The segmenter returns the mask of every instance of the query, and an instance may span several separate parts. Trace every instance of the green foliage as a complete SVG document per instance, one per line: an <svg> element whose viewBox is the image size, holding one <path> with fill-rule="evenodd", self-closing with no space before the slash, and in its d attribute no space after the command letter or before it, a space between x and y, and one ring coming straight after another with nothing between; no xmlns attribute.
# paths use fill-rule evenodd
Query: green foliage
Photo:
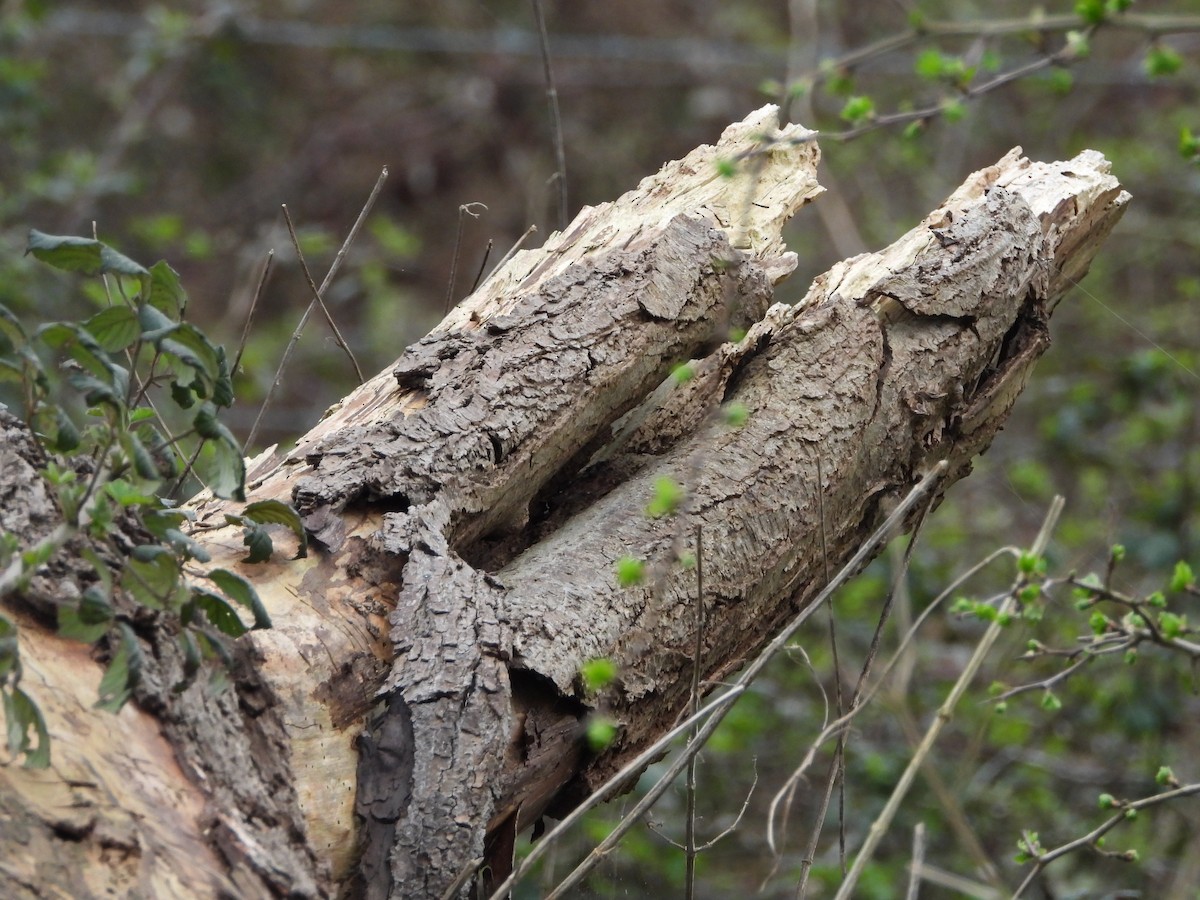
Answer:
<svg viewBox="0 0 1200 900"><path fill-rule="evenodd" d="M589 696L597 694L615 681L618 671L616 663L611 658L596 658L585 663L580 672L585 692Z"/></svg>
<svg viewBox="0 0 1200 900"><path fill-rule="evenodd" d="M641 583L645 576L646 565L643 560L627 556L618 560L616 564L616 575L619 586L625 588L634 586Z"/></svg>
<svg viewBox="0 0 1200 900"><path fill-rule="evenodd" d="M91 548L82 552L96 578L76 601L57 606L58 631L65 638L107 645L108 664L98 688L98 708L116 712L132 697L147 663L133 623L148 613L173 617L182 627L177 637L186 659L184 689L206 659L229 660L222 642L248 631L235 608L246 609L255 628L270 628L270 618L253 588L244 578L221 568L201 574L189 564L208 561L208 554L183 531L187 516L168 498L190 478L199 479L219 497L243 500L245 473L240 444L217 417L234 399L226 352L184 318L188 299L176 273L163 261L147 268L96 239L50 235L34 230L29 235L28 254L54 268L102 280L108 305L83 320L43 323L31 337L13 312L0 304L0 376L19 389L24 415L49 458L42 473L66 520L61 530L20 553L18 574L4 589L21 591L30 573L50 559L72 533L84 532L96 541L107 542L121 522L152 537L125 555L115 548L109 556L125 560L116 574ZM4 699L10 753L24 754L26 766L43 766L49 763L49 742L38 706L19 686L21 670L15 625L0 616L0 694ZM294 508L274 500L251 503L227 521L243 526L251 563L270 558L273 548L268 526L282 526L294 533L301 557L306 551L306 535ZM18 548L15 535L2 535L0 556L7 568ZM68 410L81 404L86 424L77 423ZM63 361L57 370L43 361L45 357Z"/></svg>
<svg viewBox="0 0 1200 900"><path fill-rule="evenodd" d="M652 518L661 518L674 515L678 510L686 495L684 487L672 478L668 476L662 476L655 480L653 496L646 509L646 514Z"/></svg>
<svg viewBox="0 0 1200 900"><path fill-rule="evenodd" d="M610 746L617 736L618 730L618 724L607 716L597 714L588 718L586 726L586 741L590 750L594 753L601 753Z"/></svg>
<svg viewBox="0 0 1200 900"><path fill-rule="evenodd" d="M1182 67L1183 59L1174 49L1167 45L1159 44L1154 44L1148 51L1143 63L1144 71L1152 78L1166 77L1176 74Z"/></svg>
<svg viewBox="0 0 1200 900"><path fill-rule="evenodd" d="M840 114L841 118L852 125L863 125L875 116L875 103L869 96L851 96L845 103Z"/></svg>

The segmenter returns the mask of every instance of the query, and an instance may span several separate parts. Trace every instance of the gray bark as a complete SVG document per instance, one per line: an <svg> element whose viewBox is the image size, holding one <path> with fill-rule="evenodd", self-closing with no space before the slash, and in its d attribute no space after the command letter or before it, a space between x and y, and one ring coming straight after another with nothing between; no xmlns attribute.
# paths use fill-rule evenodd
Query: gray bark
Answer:
<svg viewBox="0 0 1200 900"><path fill-rule="evenodd" d="M159 718L185 771L173 775L194 803L173 824L187 838L140 855L140 877L152 878L151 858L181 870L206 853L204 891L438 897L461 875L483 866L495 880L507 872L514 835L541 816L563 811L673 724L688 700L695 644L695 576L681 561L702 529L706 580L701 670L709 683L732 673L812 597L895 502L936 462L948 461L947 487L993 439L1048 341L1047 321L1061 295L1079 278L1128 201L1100 155L1087 152L1068 163L1034 164L1014 153L972 177L940 208L891 248L837 264L796 306L771 305L773 285L795 266L779 235L785 220L816 194L816 146L800 128L775 134L768 107L610 205L587 210L541 250L519 254L396 363L339 404L290 454L265 454L252 466L252 499L294 499L319 547L309 558L242 570L256 582L277 626L241 638L245 672L234 695L174 703L148 693L129 716L153 731ZM201 497L198 533L220 566L237 567L236 531L220 528L225 505ZM583 750L582 723L597 705L621 722L616 742L598 757ZM584 694L579 668L597 656L616 660L620 679L598 698ZM0 799L34 819L27 773L0 767ZM681 484L686 497L677 515L652 518L644 512L658 478ZM648 560L650 575L639 587L618 588L613 564L626 555ZM90 748L99 769L118 771L118 749ZM695 357L694 378L681 384L667 377L672 366ZM51 647L43 652L46 691L61 683ZM159 819L143 811L136 842L147 847ZM82 712L67 705L58 739L68 742ZM718 177L716 159L741 159L738 178ZM735 404L748 415L738 427L725 415ZM37 873L21 872L36 897Z"/></svg>

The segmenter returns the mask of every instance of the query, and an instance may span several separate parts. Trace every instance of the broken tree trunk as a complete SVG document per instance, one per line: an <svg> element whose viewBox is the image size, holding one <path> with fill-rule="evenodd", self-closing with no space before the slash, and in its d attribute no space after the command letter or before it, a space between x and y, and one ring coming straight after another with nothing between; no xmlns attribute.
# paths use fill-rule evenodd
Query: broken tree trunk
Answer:
<svg viewBox="0 0 1200 900"><path fill-rule="evenodd" d="M773 286L796 265L780 238L783 223L816 194L817 146L802 128L777 131L768 106L610 205L587 209L540 250L518 253L401 359L339 403L289 454L261 456L251 467L250 498L295 501L317 546L308 558L238 569L242 546L219 501L200 499L197 535L220 565L253 579L276 627L240 638L237 693L212 699L199 684L174 698L166 672L115 719L88 709L87 695L100 673L79 648L21 620L27 687L49 717L57 764L47 773L0 767L0 802L24 835L0 834L6 868L31 897L52 893L36 857L63 844L84 875L58 888L141 885L146 894L203 893L440 897L459 875L486 865L493 880L505 875L515 832L591 790L673 724L688 701L695 646L695 575L680 563L703 530L705 579L702 678L711 684L734 671L820 590L826 567L837 567L930 466L946 460L945 490L991 442L1048 341L1047 321L1059 298L1082 274L1128 202L1102 156L1088 151L1066 163L1033 164L1014 151L970 179L920 225L887 250L838 263L795 306L771 305ZM615 742L599 756L585 752L581 724L598 703L621 724ZM595 657L615 660L619 680L599 698L586 696L578 672ZM667 477L685 492L675 515L646 515L656 482ZM623 556L647 561L647 577L635 587L618 587L613 566ZM668 377L675 365L694 358L689 379ZM721 176L720 159L737 164L734 177Z"/></svg>

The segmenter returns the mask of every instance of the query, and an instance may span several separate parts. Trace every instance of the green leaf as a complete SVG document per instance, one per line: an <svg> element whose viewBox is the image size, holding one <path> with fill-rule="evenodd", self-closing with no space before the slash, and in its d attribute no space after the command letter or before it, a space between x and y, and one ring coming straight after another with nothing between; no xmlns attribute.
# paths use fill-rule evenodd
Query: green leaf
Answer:
<svg viewBox="0 0 1200 900"><path fill-rule="evenodd" d="M1038 568L1040 558L1037 554L1027 551L1022 551L1018 559L1018 570L1020 574L1028 576L1036 572Z"/></svg>
<svg viewBox="0 0 1200 900"><path fill-rule="evenodd" d="M588 661L581 668L580 672L585 692L589 695L595 694L612 684L616 678L618 671L617 664L610 658L597 658Z"/></svg>
<svg viewBox="0 0 1200 900"><path fill-rule="evenodd" d="M1090 55L1090 41L1088 35L1079 31L1069 31L1066 35L1066 52L1068 57L1076 60L1085 58Z"/></svg>
<svg viewBox="0 0 1200 900"><path fill-rule="evenodd" d="M3 697L3 703L7 728L7 742L10 755L15 756L21 753L25 754L24 766L31 769L46 768L50 762L50 745L48 731L43 717L38 707L24 691L14 686L10 691L0 692ZM31 744L29 734L31 728L37 737L36 747Z"/></svg>
<svg viewBox="0 0 1200 900"><path fill-rule="evenodd" d="M840 114L841 118L853 125L860 125L874 117L875 111L874 101L869 97L860 95L848 98Z"/></svg>
<svg viewBox="0 0 1200 900"><path fill-rule="evenodd" d="M181 323L168 335L156 341L156 346L164 353L174 357L202 377L206 386L215 384L221 373L221 361L224 352L210 342L204 333L189 323Z"/></svg>
<svg viewBox="0 0 1200 900"><path fill-rule="evenodd" d="M143 340L157 344L161 340L179 327L180 323L164 314L161 310L148 303L139 306L137 314Z"/></svg>
<svg viewBox="0 0 1200 900"><path fill-rule="evenodd" d="M930 48L921 53L915 61L915 71L918 76L930 80L934 80L941 77L944 71L946 57L936 49Z"/></svg>
<svg viewBox="0 0 1200 900"><path fill-rule="evenodd" d="M143 510L143 523L149 532L161 541L165 541L167 533L171 530L179 528L187 518L183 511L170 509Z"/></svg>
<svg viewBox="0 0 1200 900"><path fill-rule="evenodd" d="M223 569L217 569L208 573L207 577L214 582L221 591L236 602L251 611L255 622L254 629L263 629L271 627L271 620L257 593L247 580L238 575Z"/></svg>
<svg viewBox="0 0 1200 900"><path fill-rule="evenodd" d="M17 347L22 346L27 343L27 337L19 320L4 304L0 304L0 355L13 353Z"/></svg>
<svg viewBox="0 0 1200 900"><path fill-rule="evenodd" d="M1174 569L1168 590L1174 593L1182 592L1195 583L1195 579L1193 571L1190 566L1186 561L1178 561Z"/></svg>
<svg viewBox="0 0 1200 900"><path fill-rule="evenodd" d="M637 585L643 580L645 573L645 562L637 558L626 556L618 560L616 564L616 573L618 585L624 588Z"/></svg>
<svg viewBox="0 0 1200 900"><path fill-rule="evenodd" d="M268 531L260 525L247 524L243 532L243 544L248 547L248 554L242 561L248 564L256 564L268 561L273 553L273 542Z"/></svg>
<svg viewBox="0 0 1200 900"><path fill-rule="evenodd" d="M31 254L39 260L60 269L95 276L102 273L101 242L90 238L70 236L55 236L31 229L28 235L26 254Z"/></svg>
<svg viewBox="0 0 1200 900"><path fill-rule="evenodd" d="M726 406L724 415L726 424L732 428L740 428L748 421L749 415L749 411L746 405L740 402L732 402Z"/></svg>
<svg viewBox="0 0 1200 900"><path fill-rule="evenodd" d="M180 575L180 562L169 549L156 545L142 545L134 549L122 572L121 585L137 602L152 609L160 610L172 604Z"/></svg>
<svg viewBox="0 0 1200 900"><path fill-rule="evenodd" d="M1074 7L1075 14L1087 25L1098 25L1102 23L1108 13L1105 0L1077 0Z"/></svg>
<svg viewBox="0 0 1200 900"><path fill-rule="evenodd" d="M243 501L245 474L244 461L237 439L216 419L215 410L211 403L204 403L192 422L198 433L206 439L196 459L195 470L198 476L218 497Z"/></svg>
<svg viewBox="0 0 1200 900"><path fill-rule="evenodd" d="M683 384L693 379L695 375L695 367L689 362L677 365L671 372L672 379L678 384Z"/></svg>
<svg viewBox="0 0 1200 900"><path fill-rule="evenodd" d="M605 716L595 715L589 718L586 728L586 739L590 749L595 753L599 753L608 748L614 741L618 731L616 722Z"/></svg>
<svg viewBox="0 0 1200 900"><path fill-rule="evenodd" d="M105 493L120 506L124 508L136 506L148 506L157 502L157 498L150 494L145 493L124 479L117 478L107 482L104 486Z"/></svg>
<svg viewBox="0 0 1200 900"><path fill-rule="evenodd" d="M101 680L96 708L115 713L119 711L132 695L133 688L138 684L143 663L143 655L136 637L130 627L121 621L117 628L117 646L112 658Z"/></svg>
<svg viewBox="0 0 1200 900"><path fill-rule="evenodd" d="M1183 65L1183 58L1170 46L1155 43L1149 50L1143 62L1143 66L1147 75L1152 78L1166 77L1176 74Z"/></svg>
<svg viewBox="0 0 1200 900"><path fill-rule="evenodd" d="M101 273L110 273L143 279L149 279L149 271L143 266L105 244L101 244Z"/></svg>
<svg viewBox="0 0 1200 900"><path fill-rule="evenodd" d="M720 178L728 179L733 178L737 171L737 166L734 161L727 159L718 159L716 163L717 172Z"/></svg>
<svg viewBox="0 0 1200 900"><path fill-rule="evenodd" d="M216 594L194 586L191 596L196 608L202 611L208 619L220 632L234 638L239 637L248 631L235 612L223 598Z"/></svg>
<svg viewBox="0 0 1200 900"><path fill-rule="evenodd" d="M131 308L122 305L109 307L93 316L84 323L84 327L94 338L97 344L105 351L109 353L119 352L134 344L140 336L141 332L136 314Z"/></svg>
<svg viewBox="0 0 1200 900"><path fill-rule="evenodd" d="M1159 616L1159 626L1164 636L1169 639L1173 639L1181 637L1188 629L1186 616L1167 611L1163 611Z"/></svg>
<svg viewBox="0 0 1200 900"><path fill-rule="evenodd" d="M179 321L187 305L188 297L180 282L178 274L164 261L160 260L150 268L150 285L147 303L173 321Z"/></svg>
<svg viewBox="0 0 1200 900"><path fill-rule="evenodd" d="M1051 691L1048 690L1044 692L1041 702L1042 709L1053 712L1059 711L1062 707L1062 701L1058 696Z"/></svg>
<svg viewBox="0 0 1200 900"><path fill-rule="evenodd" d="M138 436L132 432L123 432L119 436L121 446L132 463L136 474L141 478L154 482L160 481L163 477L153 456L145 447Z"/></svg>
<svg viewBox="0 0 1200 900"><path fill-rule="evenodd" d="M19 644L16 626L4 616L0 614L0 686L19 667Z"/></svg>
<svg viewBox="0 0 1200 900"><path fill-rule="evenodd" d="M1181 127L1179 141L1179 151L1182 157L1189 159L1200 155L1200 136L1194 135L1190 129L1186 127Z"/></svg>
<svg viewBox="0 0 1200 900"><path fill-rule="evenodd" d="M682 485L669 476L661 476L655 480L654 489L654 495L646 510L647 515L653 518L661 518L676 513L685 496L685 491Z"/></svg>
<svg viewBox="0 0 1200 900"><path fill-rule="evenodd" d="M277 500L265 500L251 503L244 507L241 514L246 519L261 524L273 524L282 525L290 529L297 538L299 549L295 558L304 558L307 554L307 535L297 511L290 505Z"/></svg>
<svg viewBox="0 0 1200 900"><path fill-rule="evenodd" d="M175 693L183 692L193 681L201 663L201 654L196 640L189 631L185 629L180 632L177 639L179 645L183 653L183 667L182 678L172 688Z"/></svg>
<svg viewBox="0 0 1200 900"><path fill-rule="evenodd" d="M80 446L80 434L78 428L65 409L60 406L53 409L54 421L54 433L48 444L49 449L59 453L69 453Z"/></svg>

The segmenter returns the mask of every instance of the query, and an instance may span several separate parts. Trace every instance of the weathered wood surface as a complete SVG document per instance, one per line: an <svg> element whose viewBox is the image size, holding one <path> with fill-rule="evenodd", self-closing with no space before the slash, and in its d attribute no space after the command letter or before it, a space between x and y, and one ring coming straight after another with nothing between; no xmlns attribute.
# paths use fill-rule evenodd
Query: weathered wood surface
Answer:
<svg viewBox="0 0 1200 900"><path fill-rule="evenodd" d="M295 499L318 545L308 559L244 568L268 606L276 627L242 637L243 699L224 708L209 702L190 732L224 715L222 761L183 747L187 775L164 776L180 799L160 812L114 790L111 809L138 804L135 876L154 886L162 870L204 868L210 894L236 881L240 895L285 891L307 897L343 888L369 896L436 897L470 861L484 856L500 875L513 830L596 783L671 724L686 700L694 638L693 574L672 562L700 525L705 535L704 677L715 680L736 667L820 587L818 491L822 491L829 564L836 567L891 504L937 460L950 461L950 484L991 441L1047 342L1047 319L1060 296L1082 273L1128 201L1100 155L1088 152L1067 163L1031 164L1016 152L972 177L938 210L889 249L837 264L796 307L770 306L773 284L794 268L779 231L799 206L816 196L816 147L799 128L776 136L769 107L730 128L716 147L699 148L615 203L587 210L542 249L518 254L397 363L345 399L287 455L261 457L252 468L252 498ZM616 745L598 759L583 759L578 724L590 708L576 677L582 663L600 655L618 660L621 681L601 700L623 723ZM223 505L200 501L200 532L217 565L234 567L243 550L237 530L221 528ZM48 693L99 680L94 663L67 670L23 635ZM686 486L686 507L677 520L644 515L654 480L665 474ZM72 702L52 714L52 733L63 745L104 718ZM626 554L651 560L654 576L643 588L617 589L612 564ZM1 795L28 812L37 781L11 766L0 770ZM89 765L119 784L130 747L88 750ZM157 734L150 699L126 713L135 746ZM673 389L663 381L673 365L696 356L696 378ZM720 412L737 402L749 413L744 426L730 428ZM718 176L718 158L742 159L734 179ZM91 832L77 843L97 856L103 843ZM179 701L167 707L172 720L193 714ZM742 341L725 343L731 328L748 326ZM173 740L189 740L180 726L164 729Z"/></svg>

